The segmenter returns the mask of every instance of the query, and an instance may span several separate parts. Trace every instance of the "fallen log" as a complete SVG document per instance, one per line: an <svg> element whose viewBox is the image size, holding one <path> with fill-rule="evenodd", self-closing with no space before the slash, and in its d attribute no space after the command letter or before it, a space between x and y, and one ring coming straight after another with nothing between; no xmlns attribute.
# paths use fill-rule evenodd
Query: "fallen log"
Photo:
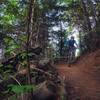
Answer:
<svg viewBox="0 0 100 100"><path fill-rule="evenodd" d="M26 55L27 55L26 51L22 51L24 52L19 53L15 56L10 58L5 61L4 61L1 63L2 67L0 69L4 71L8 70L9 69L13 69L15 72L17 69L17 64L18 66L19 62L22 62L27 59ZM29 58L31 60L36 59L36 55L39 55L42 51L43 50L39 47L35 48L30 48L29 53L30 53ZM24 58L23 56L24 53ZM10 66L10 67L9 68L9 66Z"/></svg>
<svg viewBox="0 0 100 100"><path fill-rule="evenodd" d="M50 65L50 61L48 60L42 60L38 63L37 67L33 65L31 65L31 70L33 73L36 72L37 72L37 75L35 77L35 82L36 80L35 84L37 85L45 81L46 79L55 82L53 81L57 81L57 75L54 73L56 73L56 69L52 66ZM15 79L11 77L7 80L1 82L0 85L0 99L3 100L6 96L6 98L14 94L8 93L10 92L6 93L4 92L8 90L8 86L12 84L15 85L19 85L17 84L21 83L21 85L25 85L27 82L26 78L27 76L27 70L25 69L23 70L25 71L21 71L15 75L14 74ZM34 80L34 77L32 76L32 72L31 74L32 80ZM36 99L36 95L34 95L35 97ZM23 72L25 73L23 74L22 72ZM18 81L19 82L16 81L17 79Z"/></svg>

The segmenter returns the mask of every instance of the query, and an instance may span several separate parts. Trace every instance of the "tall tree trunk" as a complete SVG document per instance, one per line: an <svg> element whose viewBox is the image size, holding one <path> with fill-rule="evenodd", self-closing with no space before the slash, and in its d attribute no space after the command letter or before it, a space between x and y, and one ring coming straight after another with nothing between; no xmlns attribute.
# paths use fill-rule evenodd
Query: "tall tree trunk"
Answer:
<svg viewBox="0 0 100 100"><path fill-rule="evenodd" d="M60 56L63 56L63 52L62 54L63 48L63 39L62 28L62 24L60 20L60 30L61 28L60 37Z"/></svg>
<svg viewBox="0 0 100 100"><path fill-rule="evenodd" d="M26 46L27 46L26 51L27 51L28 84L31 84L31 76L30 76L30 60L29 60L29 57L28 54L29 54L29 48L30 48L30 35L31 35L31 30L33 30L30 27L32 27L32 25L31 25L33 22L32 22L32 16L33 16L32 13L34 13L34 10L32 10L33 8L35 0L30 0L29 4L28 19L27 20L28 20L28 23L27 23L27 43L26 43ZM32 12L33 11L33 12Z"/></svg>

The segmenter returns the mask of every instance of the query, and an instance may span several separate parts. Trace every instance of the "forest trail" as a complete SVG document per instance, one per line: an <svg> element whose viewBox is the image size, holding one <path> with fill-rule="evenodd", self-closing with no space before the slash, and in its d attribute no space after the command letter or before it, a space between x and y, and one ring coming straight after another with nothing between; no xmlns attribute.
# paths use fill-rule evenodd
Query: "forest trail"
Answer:
<svg viewBox="0 0 100 100"><path fill-rule="evenodd" d="M100 100L100 50L97 51L93 53L87 54L80 58L78 62L75 64L74 64L70 67L67 66L69 65L62 63L56 65L58 72L61 77L65 77L66 81L70 84L71 84L72 87L74 87L74 93L72 92L71 94L72 96L75 95L74 98L75 99L69 99L72 100Z"/></svg>

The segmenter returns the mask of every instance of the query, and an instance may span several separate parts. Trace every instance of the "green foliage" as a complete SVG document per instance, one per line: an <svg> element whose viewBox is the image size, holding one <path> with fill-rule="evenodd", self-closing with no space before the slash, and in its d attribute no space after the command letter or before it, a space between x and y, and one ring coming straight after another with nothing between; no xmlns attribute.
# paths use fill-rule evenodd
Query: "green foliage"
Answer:
<svg viewBox="0 0 100 100"><path fill-rule="evenodd" d="M35 91L39 88L35 85L22 85L22 86L10 84L8 87L9 92L14 92L12 93L18 94L30 92L33 90L34 91Z"/></svg>
<svg viewBox="0 0 100 100"><path fill-rule="evenodd" d="M73 0L62 0L68 4L72 3Z"/></svg>
<svg viewBox="0 0 100 100"><path fill-rule="evenodd" d="M26 43L27 41L27 36L25 34L23 35L24 34L20 35L19 40L21 42Z"/></svg>
<svg viewBox="0 0 100 100"><path fill-rule="evenodd" d="M16 51L16 49L20 48L20 46L13 38L9 37L5 37L4 40L5 46L6 44L5 54L10 55L15 53Z"/></svg>
<svg viewBox="0 0 100 100"><path fill-rule="evenodd" d="M0 68L4 67L2 66L4 65L0 64Z"/></svg>
<svg viewBox="0 0 100 100"><path fill-rule="evenodd" d="M2 73L3 77L3 80L7 80L9 77L11 70L10 69ZM10 65L8 66L12 68L12 66Z"/></svg>
<svg viewBox="0 0 100 100"><path fill-rule="evenodd" d="M0 6L0 15L1 13L0 20L0 26L4 27L1 29L4 31L9 31L13 30L13 29L16 25L20 25L21 22L25 23L27 9L23 9L27 7L25 6L21 6L20 0L7 0L3 2Z"/></svg>
<svg viewBox="0 0 100 100"><path fill-rule="evenodd" d="M26 59L27 55L27 53L25 51L24 53L20 53L22 54L20 55L22 59Z"/></svg>
<svg viewBox="0 0 100 100"><path fill-rule="evenodd" d="M1 64L0 64L0 74L4 73L3 72L2 67L3 69L3 65Z"/></svg>
<svg viewBox="0 0 100 100"><path fill-rule="evenodd" d="M64 2L69 6L74 4L75 3L79 3L81 1L79 0L61 0Z"/></svg>

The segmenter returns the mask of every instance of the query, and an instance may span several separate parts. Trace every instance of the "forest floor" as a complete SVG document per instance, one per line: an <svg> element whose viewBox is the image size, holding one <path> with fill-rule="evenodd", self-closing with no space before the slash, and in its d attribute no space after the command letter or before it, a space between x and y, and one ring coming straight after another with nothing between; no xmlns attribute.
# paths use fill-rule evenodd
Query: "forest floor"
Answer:
<svg viewBox="0 0 100 100"><path fill-rule="evenodd" d="M68 65L66 63L62 62L58 64L56 64L57 69L59 74L61 77L65 77L66 81L74 87L74 94L72 93L71 95L73 96L74 95L76 96L72 99L69 100L100 100L100 50L98 50L95 52L83 55L75 64L71 65L71 67L68 67ZM80 99L75 99L78 98Z"/></svg>

